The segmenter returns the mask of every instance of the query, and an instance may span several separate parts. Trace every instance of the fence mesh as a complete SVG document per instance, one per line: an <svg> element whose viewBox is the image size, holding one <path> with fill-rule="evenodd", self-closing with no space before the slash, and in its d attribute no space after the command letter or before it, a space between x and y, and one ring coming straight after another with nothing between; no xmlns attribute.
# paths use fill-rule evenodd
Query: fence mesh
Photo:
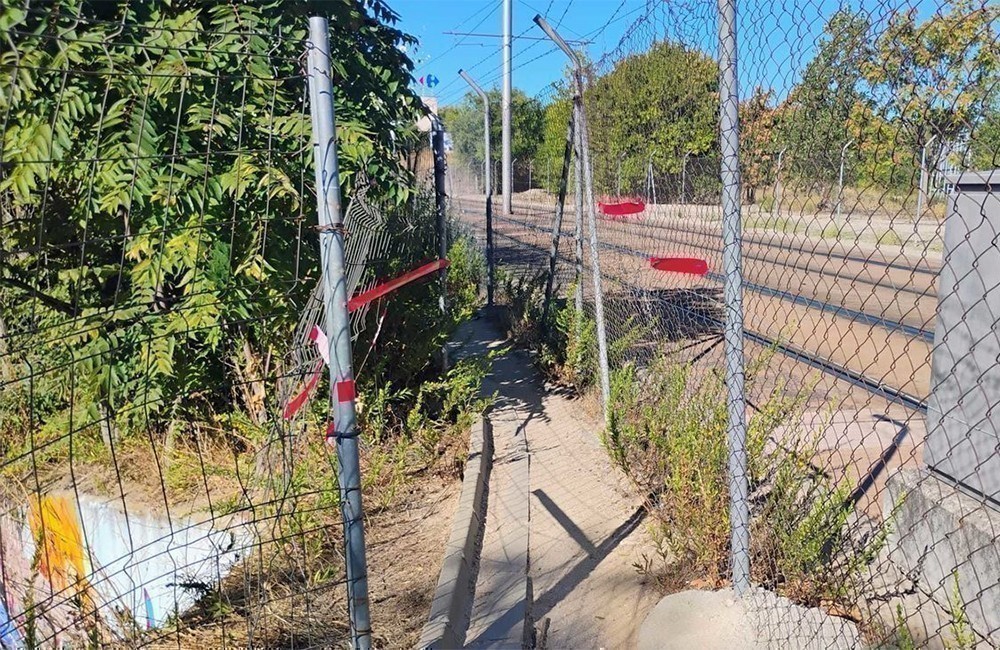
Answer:
<svg viewBox="0 0 1000 650"><path fill-rule="evenodd" d="M313 327L323 323L305 59L308 21L305 4L267 3L203 5L167 3L14 2L0 5L0 420L0 644L3 648L92 646L329 647L349 641L341 523L334 455L325 440L327 410L327 379ZM426 135L415 134L417 98L401 90L396 101L372 106L367 93L407 71L387 9L379 2L328 7L341 25L354 24L364 35L335 33L332 40L334 62L355 61L338 70L336 103L341 123L341 172L349 201L346 218L349 286L356 293L438 256L433 203L428 191ZM401 308L376 299L353 313L359 382L377 389L408 356L399 352L407 319L421 319L428 332L441 326L435 287L411 287ZM384 584L373 583L375 598L396 598ZM377 556L385 532L373 537Z"/></svg>
<svg viewBox="0 0 1000 650"><path fill-rule="evenodd" d="M994 260L1000 205L997 194L1000 45L1000 11L992 3L891 1L847 5L809 1L739 4L736 16L742 285L747 461L751 608L763 647L970 647L1000 644L996 463L1000 457L995 423L997 353ZM727 365L736 359L722 340L728 310L736 304L724 296L723 145L735 132L720 131L719 7L713 2L626 3L608 8L608 23L626 21L618 44L587 62L585 98L596 192L605 323L595 323L592 266L584 245L582 279L575 271L575 182L571 170L558 256L559 310L571 310L574 281L585 291L585 327L551 324L571 340L563 378L585 388L597 380L594 328L606 327L611 378L610 418L603 439L612 456L646 493L662 539L668 585L728 585L733 577L730 506L732 416L727 413ZM533 153L529 178L516 180L512 214L494 216L502 302L515 307L539 297L551 247L555 197L573 86L558 79L535 99L544 107L544 138ZM458 215L472 227L482 228L481 145L456 143ZM483 110L470 95L469 110Z"/></svg>

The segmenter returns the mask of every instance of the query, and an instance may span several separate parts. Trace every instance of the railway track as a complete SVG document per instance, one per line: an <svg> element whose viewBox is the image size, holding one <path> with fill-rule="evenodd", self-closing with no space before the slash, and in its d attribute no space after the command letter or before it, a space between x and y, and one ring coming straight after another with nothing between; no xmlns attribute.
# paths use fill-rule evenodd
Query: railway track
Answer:
<svg viewBox="0 0 1000 650"><path fill-rule="evenodd" d="M751 282L744 281L745 289L808 307L818 309L862 323L876 325L892 332L900 332L913 337L933 343L933 331L923 328L833 303ZM652 253L635 249L624 245L602 242L598 243L601 249L619 252L645 260L652 256ZM510 223L548 234L552 231L537 225L506 217L494 216L497 221ZM717 273L711 272L705 276L719 283L723 283L723 276Z"/></svg>
<svg viewBox="0 0 1000 650"><path fill-rule="evenodd" d="M880 328L898 339L896 347L910 357L913 366L926 365L927 353L933 342L933 332L922 324L908 323L822 299L757 282L745 282L746 289L765 298L827 315L848 324L852 332L866 328ZM751 325L745 332L746 339L756 344L779 351L785 356L892 402L919 411L926 410L926 402L918 393L926 394L924 390L909 390L881 377L872 376L870 364L860 369L848 353L848 363L839 362L831 357L763 331L755 331ZM547 256L552 225L536 218L547 214L537 209L528 219L496 216L499 227L497 234L516 245L532 247ZM896 294L908 293L892 283L880 284L870 279L835 274L809 261L792 263L769 256L748 255L746 261L828 277L839 283L863 284ZM711 245L711 241L692 242L682 237L694 235L707 238L714 236L721 244L721 238L700 229L678 228L679 237L670 226L645 224L640 239L651 244L667 242L718 254L718 248ZM828 259L837 259L934 278L937 270L929 266L910 267L891 260L875 260L823 250ZM603 222L601 249L644 262L653 252L610 241L616 239L612 222ZM656 291L640 286L610 269L604 269L604 277L645 299L656 300ZM701 319L708 327L721 328L721 321L690 311L691 319ZM903 286L921 299L936 301L932 286L923 291ZM537 238L510 235L509 226L537 233ZM715 272L706 277L711 282L721 284L723 277ZM559 257L564 262L573 264L563 245ZM789 253L805 256L815 254L809 250L800 248ZM757 242L758 246L774 248L782 245L771 242ZM464 210L463 215L474 215L480 212L474 208ZM914 351L905 339L922 345ZM563 234L572 237L564 229Z"/></svg>

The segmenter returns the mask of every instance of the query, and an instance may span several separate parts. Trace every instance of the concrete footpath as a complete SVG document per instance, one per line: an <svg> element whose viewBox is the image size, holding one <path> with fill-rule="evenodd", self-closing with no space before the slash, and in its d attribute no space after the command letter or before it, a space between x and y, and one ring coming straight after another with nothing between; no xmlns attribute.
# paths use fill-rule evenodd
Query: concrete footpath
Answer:
<svg viewBox="0 0 1000 650"><path fill-rule="evenodd" d="M486 522L470 625L465 637L467 647L478 648L627 648L635 646L639 626L657 600L654 588L645 584L633 565L652 552L642 521L641 503L620 473L611 464L599 441L600 423L586 415L579 402L546 387L527 352L512 350L494 360L492 374L484 381L484 394L497 393L497 401L488 415L493 429L494 456L488 491ZM499 349L506 345L498 330L484 317L463 327L463 351Z"/></svg>

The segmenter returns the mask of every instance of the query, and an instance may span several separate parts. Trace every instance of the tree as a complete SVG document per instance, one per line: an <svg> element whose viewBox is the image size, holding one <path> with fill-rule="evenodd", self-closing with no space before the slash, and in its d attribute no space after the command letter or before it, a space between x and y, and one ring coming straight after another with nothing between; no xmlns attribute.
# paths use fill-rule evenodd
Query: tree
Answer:
<svg viewBox="0 0 1000 650"><path fill-rule="evenodd" d="M302 183L311 173L310 127L301 59L307 43L307 16L329 13L342 180L348 193L363 173L377 195L393 203L406 200L408 184L398 151L408 144L420 101L408 88L412 65L400 48L413 40L393 27L397 16L380 0L200 4L155 0L145 3L48 0L24 9L8 4L0 7L0 24L10 44L0 55L0 113L5 114L0 190L4 236L0 250L0 309L13 344L36 377L53 377L53 407L90 407L91 422L110 414L124 424L156 423L185 409L228 410L241 396L247 374L270 381L297 311L319 275L315 242L302 243L302 222L315 221Z"/></svg>
<svg viewBox="0 0 1000 650"><path fill-rule="evenodd" d="M974 168L980 170L989 170L1000 168L1000 104L987 110L985 115L971 135L970 148L971 163Z"/></svg>
<svg viewBox="0 0 1000 650"><path fill-rule="evenodd" d="M864 67L865 79L871 87L873 98L887 119L898 121L915 157L931 139L935 138L933 158L947 142L965 137L978 126L997 97L1000 68L997 27L1000 7L967 0L956 0L947 14L937 13L919 24L916 9L895 12L890 17L886 28L875 41L872 54Z"/></svg>
<svg viewBox="0 0 1000 650"><path fill-rule="evenodd" d="M739 104L741 136L740 147L741 180L747 202L753 204L756 199L756 191L760 186L774 182L775 164L779 152L775 149L773 143L779 112L771 106L772 91L757 87L750 98Z"/></svg>
<svg viewBox="0 0 1000 650"><path fill-rule="evenodd" d="M481 173L484 156L483 119L482 99L476 94L472 92L466 94L458 105L442 108L441 118L451 135L457 164L472 166ZM511 136L512 159L524 164L533 159L542 137L544 110L539 100L529 97L520 89L513 89L511 97L512 111ZM490 105L491 129L491 146L495 169L499 169L502 141L501 92L498 88L487 91ZM495 189L500 187L499 173L494 173Z"/></svg>
<svg viewBox="0 0 1000 650"><path fill-rule="evenodd" d="M703 156L718 151L718 71L716 61L703 53L674 42L660 42L647 52L623 59L608 73L596 78L586 93L585 100L589 122L596 188L601 192L610 193L616 191L620 164L622 193L638 193L643 189L650 157L658 173L679 174L686 155Z"/></svg>
<svg viewBox="0 0 1000 650"><path fill-rule="evenodd" d="M836 183L839 175L841 149L851 138L849 124L852 113L863 112L868 100L861 91L862 72L871 55L868 45L869 22L864 16L843 10L833 15L825 27L814 58L807 64L800 83L794 87L780 109L781 118L778 124L778 141L788 149L786 167L799 182L809 185L817 183L827 192ZM852 173L854 165L846 165L845 172ZM847 152L852 156L857 153L855 148Z"/></svg>
<svg viewBox="0 0 1000 650"><path fill-rule="evenodd" d="M542 140L536 152L535 161L536 176L539 180L536 184L553 193L558 191L559 182L565 151L567 131L572 110L572 101L570 97L557 97L546 105L544 111ZM573 176L572 167L567 179L571 184Z"/></svg>

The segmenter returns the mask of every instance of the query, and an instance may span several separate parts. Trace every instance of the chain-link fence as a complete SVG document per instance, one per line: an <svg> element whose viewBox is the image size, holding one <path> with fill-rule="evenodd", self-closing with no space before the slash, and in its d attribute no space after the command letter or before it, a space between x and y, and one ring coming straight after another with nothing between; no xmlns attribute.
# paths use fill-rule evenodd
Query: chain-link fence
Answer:
<svg viewBox="0 0 1000 650"><path fill-rule="evenodd" d="M606 333L610 392L604 441L613 458L644 489L661 536L669 584L733 585L753 606L766 647L967 647L1000 645L1000 549L997 481L1000 446L994 421L998 372L996 242L1000 226L1000 164L1000 9L988 2L778 3L645 2L610 6L607 24L627 23L619 43L594 60L580 59L594 194L590 201L570 167L565 217L554 230L561 157L575 94L574 79L560 80L537 97L546 125L533 157L531 186L513 196L513 213L493 216L500 300L513 308L542 301L554 235L558 232L556 321L542 326L561 331L559 359L562 377L581 387L600 384L598 333ZM463 221L482 229L481 156L457 143L455 164L469 168L456 208ZM600 275L595 289L587 223L588 209L597 211ZM583 292L584 314L573 315L573 285Z"/></svg>
<svg viewBox="0 0 1000 650"><path fill-rule="evenodd" d="M311 36L306 3L70 2L8 2L0 6L0 647L330 647L347 643L367 648L372 632L358 614L369 598L364 560L345 571L345 549L353 564L359 558L351 536L361 523L358 468L345 467L345 446L362 444L366 493L377 495L386 453L371 443L392 433L383 402L393 382L405 398L453 323L441 310L439 283L416 282L438 270L442 234L435 213L428 135L417 126L423 108L408 88L410 63L399 50L407 38L391 26L396 16L381 2L347 2L325 7L337 24L327 44L325 20ZM373 535L371 551L382 574L409 560L385 549L388 537L412 533L413 521L399 521ZM340 319L350 314L350 330L338 331L324 313L323 267L342 295ZM351 342L359 391L373 396L359 429L344 419L344 404L354 405ZM415 610L405 631L386 620L375 639L417 633L424 613ZM342 267L321 266L320 239L344 258ZM386 583L371 584L371 596L385 602L399 597ZM333 129L333 106L339 133L339 171ZM328 198L345 189L343 210ZM317 396L333 392L340 410Z"/></svg>

